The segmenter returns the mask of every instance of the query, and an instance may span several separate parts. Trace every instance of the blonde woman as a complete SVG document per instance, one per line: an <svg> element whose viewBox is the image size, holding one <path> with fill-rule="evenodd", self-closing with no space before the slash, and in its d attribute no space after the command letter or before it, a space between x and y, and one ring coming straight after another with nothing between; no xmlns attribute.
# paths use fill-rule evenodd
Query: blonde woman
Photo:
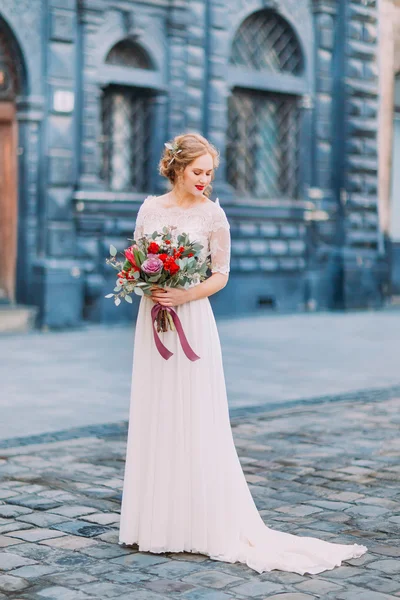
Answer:
<svg viewBox="0 0 400 600"><path fill-rule="evenodd" d="M233 563L239 561L260 573L275 569L300 573L316 573L339 566L343 560L361 556L368 548L357 544L345 545L273 530L264 523L257 509L244 476L234 444L230 425L220 341L209 297L227 285L229 274L230 252L230 228L224 211L218 202L210 201L211 183L219 163L219 153L208 140L193 132L176 137L166 148L159 164L160 174L169 180L172 189L164 195L147 197L139 209L134 239L167 226L174 226L176 233L184 232L204 245L204 256L211 254L212 274L206 281L196 283L189 288L154 288L151 296L141 297L135 332L130 416L120 523L119 544L137 545L139 550L156 553L185 551L204 554L215 560ZM191 362L183 352L175 331L160 332L163 342L174 354L168 361L161 357L154 343L151 310L156 302L164 306L175 307L188 340L201 359Z"/></svg>

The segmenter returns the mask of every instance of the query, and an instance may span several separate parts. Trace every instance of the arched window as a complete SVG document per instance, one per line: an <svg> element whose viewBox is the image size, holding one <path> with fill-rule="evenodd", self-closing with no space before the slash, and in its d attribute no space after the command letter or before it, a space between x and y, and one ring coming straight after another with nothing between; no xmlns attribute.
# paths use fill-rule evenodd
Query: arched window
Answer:
<svg viewBox="0 0 400 600"><path fill-rule="evenodd" d="M152 69L152 64L148 54L144 51L142 47L133 41L127 39L119 42L113 46L107 55L105 62L108 64L134 68L148 69Z"/></svg>
<svg viewBox="0 0 400 600"><path fill-rule="evenodd" d="M297 197L299 188L298 165L298 148L299 126L298 95L304 91L296 86L297 79L301 82L304 63L300 45L292 28L282 17L270 10L262 10L251 15L241 24L233 40L230 62L232 92L228 100L227 163L227 179L240 195L260 198Z"/></svg>
<svg viewBox="0 0 400 600"><path fill-rule="evenodd" d="M148 190L150 185L150 162L149 157L151 145L152 106L154 94L146 88L117 84L110 84L102 90L101 102L102 142L101 178L111 190L120 191L135 191L140 192ZM109 52L106 58L106 64L129 70L133 69L152 70L153 66L149 57L142 47L130 40L121 40Z"/></svg>
<svg viewBox="0 0 400 600"><path fill-rule="evenodd" d="M5 100L13 100L18 94L22 93L23 82L24 80L23 63L19 48L6 23L0 17L0 99Z"/></svg>

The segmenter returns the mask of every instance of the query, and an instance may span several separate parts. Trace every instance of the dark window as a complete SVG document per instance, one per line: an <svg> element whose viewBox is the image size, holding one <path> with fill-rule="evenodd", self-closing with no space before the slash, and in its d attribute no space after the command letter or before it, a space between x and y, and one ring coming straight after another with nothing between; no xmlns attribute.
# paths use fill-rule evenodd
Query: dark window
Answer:
<svg viewBox="0 0 400 600"><path fill-rule="evenodd" d="M228 120L226 162L228 182L243 196L267 198L288 196L292 198L298 196L299 128L299 114L297 97L295 95L255 90L239 85L233 89L228 101ZM290 26L282 17L270 10L263 10L253 14L244 21L237 31L233 42L230 64L234 67L245 68L262 82L262 73L277 73L276 85L279 89L279 76L298 75L303 69L302 53L296 35Z"/></svg>
<svg viewBox="0 0 400 600"><path fill-rule="evenodd" d="M13 35L4 21L0 17L0 99L13 99L18 94L22 92L22 83L24 79L22 60L19 49Z"/></svg>
<svg viewBox="0 0 400 600"><path fill-rule="evenodd" d="M241 194L267 198L287 196L292 198L298 196L298 117L297 98L290 96L235 89L228 100L228 119L229 123L226 154L228 182Z"/></svg>
<svg viewBox="0 0 400 600"><path fill-rule="evenodd" d="M138 68L151 70L153 67L150 59L143 48L131 40L122 40L115 45L109 52L105 61L108 64L134 68Z"/></svg>
<svg viewBox="0 0 400 600"><path fill-rule="evenodd" d="M150 187L150 165L152 97L148 91L137 88L110 86L103 91L101 101L102 129L102 146L101 177L106 183L110 189L118 191L147 191Z"/></svg>
<svg viewBox="0 0 400 600"><path fill-rule="evenodd" d="M302 52L295 34L289 24L277 14L271 11L264 10L252 14L241 24L234 38L230 62L234 65L260 70L265 70L298 74L303 70Z"/></svg>

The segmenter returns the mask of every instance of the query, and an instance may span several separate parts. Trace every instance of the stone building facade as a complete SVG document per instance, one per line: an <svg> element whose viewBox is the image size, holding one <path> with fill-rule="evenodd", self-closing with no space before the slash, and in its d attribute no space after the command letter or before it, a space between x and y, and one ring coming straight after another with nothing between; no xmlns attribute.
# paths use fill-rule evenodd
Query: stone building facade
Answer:
<svg viewBox="0 0 400 600"><path fill-rule="evenodd" d="M132 306L116 307L104 297L115 279L105 264L110 242L122 249L132 234L138 207L146 195L164 193L167 184L157 175L157 164L165 142L183 131L197 131L208 137L221 151L221 162L214 185L213 198L218 197L230 220L232 239L231 275L227 287L210 299L218 315L273 310L290 311L381 306L387 285L386 248L378 214L377 115L378 108L377 7L375 0L127 0L0 0L0 143L1 167L0 188L0 241L8 245L0 263L0 294L2 301L39 306L40 324L56 327L78 324L84 320L107 322L132 316Z"/></svg>

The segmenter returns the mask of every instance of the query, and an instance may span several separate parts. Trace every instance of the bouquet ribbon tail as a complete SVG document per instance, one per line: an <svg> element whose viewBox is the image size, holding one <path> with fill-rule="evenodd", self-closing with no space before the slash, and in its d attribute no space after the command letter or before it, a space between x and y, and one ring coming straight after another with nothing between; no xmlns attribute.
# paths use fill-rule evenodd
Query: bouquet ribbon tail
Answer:
<svg viewBox="0 0 400 600"><path fill-rule="evenodd" d="M162 306L161 304L155 304L151 311L154 340L157 348L161 356L167 361L173 354L162 342L159 336L154 323L160 310L166 310L171 316L176 328L183 351L189 360L194 361L201 359L192 349L185 335L182 324L176 311L171 307Z"/></svg>

